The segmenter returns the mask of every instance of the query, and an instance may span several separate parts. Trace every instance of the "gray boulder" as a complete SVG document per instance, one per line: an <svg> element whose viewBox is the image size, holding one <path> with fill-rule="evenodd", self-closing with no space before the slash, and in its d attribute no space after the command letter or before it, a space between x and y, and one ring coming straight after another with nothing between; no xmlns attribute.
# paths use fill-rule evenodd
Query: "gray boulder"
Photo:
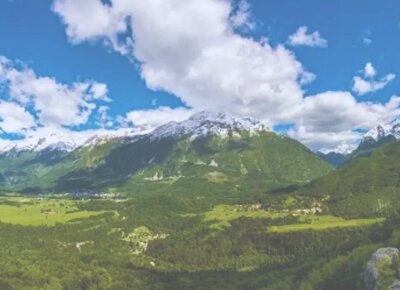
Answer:
<svg viewBox="0 0 400 290"><path fill-rule="evenodd" d="M400 290L400 281L396 279L392 285L391 286L390 290Z"/></svg>
<svg viewBox="0 0 400 290"><path fill-rule="evenodd" d="M365 285L367 290L400 290L400 281L398 280L399 276L399 250L395 248L381 248L374 253L371 257L369 261L366 269L364 273L364 279Z"/></svg>

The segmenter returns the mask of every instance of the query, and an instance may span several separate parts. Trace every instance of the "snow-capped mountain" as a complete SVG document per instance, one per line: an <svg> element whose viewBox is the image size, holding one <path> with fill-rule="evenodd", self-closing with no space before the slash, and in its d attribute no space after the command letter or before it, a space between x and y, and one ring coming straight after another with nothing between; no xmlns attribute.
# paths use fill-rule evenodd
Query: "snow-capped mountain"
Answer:
<svg viewBox="0 0 400 290"><path fill-rule="evenodd" d="M245 131L251 134L258 134L264 131L271 131L268 127L259 120L249 117L237 117L221 112L215 113L203 111L195 114L187 120L180 122L171 122L157 128L152 134L151 138L160 138L185 135L189 136L193 139L200 136L212 135L227 136L229 132L238 133Z"/></svg>
<svg viewBox="0 0 400 290"><path fill-rule="evenodd" d="M112 139L121 138L127 138L146 133L145 131L141 131L133 128L122 128L117 130L106 130L102 129L98 130L92 130L77 132L65 130L50 130L45 129L36 131L21 140L3 140L0 144L0 152L4 153L14 151L33 151L38 152L46 149L49 150L57 150L70 152L80 147L84 147L91 146L105 142Z"/></svg>
<svg viewBox="0 0 400 290"><path fill-rule="evenodd" d="M383 125L379 125L367 132L364 136L365 139L371 139L377 142L381 140L386 137L391 136L395 137L398 141L400 138L400 119L397 119L388 124Z"/></svg>
<svg viewBox="0 0 400 290"><path fill-rule="evenodd" d="M363 139L358 146L352 153L348 155L348 162L362 156L369 156L372 151L380 147L385 144L391 143L397 140L400 140L400 119L396 119L390 123L383 125L379 125L369 131L365 134Z"/></svg>
<svg viewBox="0 0 400 290"><path fill-rule="evenodd" d="M185 121L168 123L149 132L130 128L111 131L104 130L78 133L69 131L53 132L43 130L34 135L3 148L7 150L29 150L38 154L21 154L14 151L0 155L0 190L26 193L57 192L61 193L88 190L102 190L109 187L114 187L127 192L146 192L148 188L165 188L173 192L182 192L181 184L193 184L192 194L203 194L204 190L214 185L221 194L228 192L238 192L242 186L252 184L251 191L264 191L271 188L285 187L297 183L304 183L331 170L329 166L300 143L273 133L263 133L269 130L263 123L252 118L235 117L224 113L199 112ZM64 154L79 147L78 154ZM95 146L106 142L107 146ZM217 138L203 138L211 135ZM222 138L228 142L219 142Z"/></svg>
<svg viewBox="0 0 400 290"><path fill-rule="evenodd" d="M65 151L69 152L81 147L87 147L104 143L114 139L126 139L141 136L150 136L151 139L157 139L174 136L188 135L193 139L200 136L210 135L227 136L229 132L237 133L246 131L252 134L257 134L263 131L269 131L266 125L256 119L248 117L237 117L224 113L213 113L204 111L193 115L187 120L180 122L171 122L154 129L143 130L136 128L122 128L115 130L107 130L103 129L97 130L80 131L80 132L65 130L51 130L44 128L38 130L27 136L21 140L4 140L0 141L0 152L4 153L12 151L33 151L38 152L47 149Z"/></svg>

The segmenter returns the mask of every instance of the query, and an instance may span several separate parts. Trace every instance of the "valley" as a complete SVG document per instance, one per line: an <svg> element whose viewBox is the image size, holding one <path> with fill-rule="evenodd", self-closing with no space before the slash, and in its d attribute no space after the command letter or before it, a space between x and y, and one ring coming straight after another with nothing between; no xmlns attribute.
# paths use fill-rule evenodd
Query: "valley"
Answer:
<svg viewBox="0 0 400 290"><path fill-rule="evenodd" d="M382 246L400 246L400 238L397 170L400 144L396 142L385 143L373 149L370 154L357 157L336 169L300 143L288 137L273 133L253 119L241 119L222 113L214 114L203 112L183 122L166 124L151 133L107 139L90 139L90 144L72 149L48 149L12 150L0 154L1 191L0 208L0 289L189 289L349 289L353 290L364 289L360 276L370 255ZM332 277L344 276L333 281Z"/></svg>
<svg viewBox="0 0 400 290"><path fill-rule="evenodd" d="M400 71L400 0L320 1L210 0L0 0L0 290L400 290Z"/></svg>

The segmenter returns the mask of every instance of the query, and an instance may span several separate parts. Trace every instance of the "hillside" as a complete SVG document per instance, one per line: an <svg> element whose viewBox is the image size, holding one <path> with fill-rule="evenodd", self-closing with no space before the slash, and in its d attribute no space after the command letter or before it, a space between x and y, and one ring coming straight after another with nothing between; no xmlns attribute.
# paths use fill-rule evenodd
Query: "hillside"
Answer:
<svg viewBox="0 0 400 290"><path fill-rule="evenodd" d="M60 149L48 148L41 150L14 150L3 154L0 159L1 188L5 191L22 191L26 193L55 192L61 193L75 191L96 190L127 193L170 192L187 194L187 185L190 184L190 194L228 194L235 196L264 193L266 190L296 184L302 184L331 171L331 167L300 143L290 138L278 135L270 131L259 121L249 118L238 118L221 113L217 114L202 112L181 123L170 123L158 128L151 133L121 138L113 138L100 142L94 142L89 146L82 146L70 151Z"/></svg>
<svg viewBox="0 0 400 290"><path fill-rule="evenodd" d="M336 171L299 142L272 132L257 120L202 112L183 122L166 124L149 133L115 138L91 139L90 145L81 145L74 149L65 150L63 146L29 150L14 150L4 153L0 159L3 189L7 187L26 193L52 193L119 192L124 194L113 199L71 199L66 196L39 198L25 196L0 198L1 242L7 250L0 258L0 288L21 289L23 285L53 289L87 289L86 285L99 289L288 289L364 289L358 286L363 264L382 242L388 240L394 232L396 223L386 218L386 212L363 213L366 196L363 188L356 193L344 191L335 198L336 189L322 191L333 186L353 186L346 179L351 174L363 181L379 167L383 173L387 170L386 165L395 166L395 159L400 153L400 147L379 153L393 143L377 149L370 158L361 157ZM26 251L39 262L28 269L24 265ZM355 164L377 158L374 164L362 171ZM37 280L35 274L44 268L50 279ZM345 271L348 275L343 279L332 281L331 276L342 275ZM327 181L324 176L334 177Z"/></svg>
<svg viewBox="0 0 400 290"><path fill-rule="evenodd" d="M297 195L308 198L316 198L323 201L334 214L349 217L366 217L387 215L400 207L399 198L400 174L400 143L397 142L384 145L372 151L368 157L360 157L350 162L343 167L327 175L313 181L294 192Z"/></svg>

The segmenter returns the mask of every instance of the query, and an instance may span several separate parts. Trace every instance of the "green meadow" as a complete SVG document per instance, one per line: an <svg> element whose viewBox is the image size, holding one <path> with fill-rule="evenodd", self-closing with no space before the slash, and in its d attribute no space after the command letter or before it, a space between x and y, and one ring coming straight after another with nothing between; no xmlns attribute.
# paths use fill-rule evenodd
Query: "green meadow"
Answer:
<svg viewBox="0 0 400 290"><path fill-rule="evenodd" d="M87 218L92 216L96 216L105 213L105 211L93 211L81 210L77 207L78 203L81 203L85 201L75 201L63 199L45 199L17 197L7 197L5 198L0 198L0 222L17 225L30 226L38 226L42 225L53 226L59 223L65 223L72 222L77 219Z"/></svg>
<svg viewBox="0 0 400 290"><path fill-rule="evenodd" d="M292 224L277 226L272 226L268 227L268 232L289 232L307 230L324 230L334 228L358 227L371 225L382 222L386 219L382 218L360 219L353 219L347 220L337 217L329 215L322 216L307 216L308 223Z"/></svg>
<svg viewBox="0 0 400 290"><path fill-rule="evenodd" d="M334 228L357 227L366 226L378 223L384 221L384 218L356 219L348 219L348 220L330 215L301 214L297 213L273 212L256 209L251 209L251 206L229 205L222 204L216 206L211 210L203 213L203 221L211 223L209 228L222 230L231 226L231 222L240 218L246 218L277 219L283 219L289 217L293 217L297 218L297 223L272 226L267 227L268 232L287 232L307 230L322 230Z"/></svg>
<svg viewBox="0 0 400 290"><path fill-rule="evenodd" d="M241 218L268 218L272 219L279 218L283 218L288 215L284 213L278 213L259 210L250 210L243 208L239 205L227 205L223 204L216 206L210 211L204 213L204 222L211 222L210 228L217 229L223 229L231 226L231 221Z"/></svg>

